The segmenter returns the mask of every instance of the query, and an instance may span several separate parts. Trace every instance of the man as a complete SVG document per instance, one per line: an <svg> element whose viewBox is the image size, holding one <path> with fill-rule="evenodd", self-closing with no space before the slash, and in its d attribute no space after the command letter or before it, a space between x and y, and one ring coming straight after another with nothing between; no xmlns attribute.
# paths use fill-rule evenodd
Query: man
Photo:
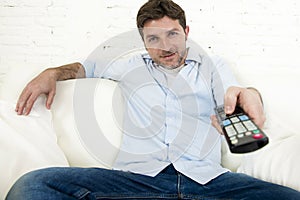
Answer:
<svg viewBox="0 0 300 200"><path fill-rule="evenodd" d="M300 199L300 193L289 188L266 182L241 174L231 172L220 165L221 153L221 137L210 123L210 115L213 123L217 128L212 108L224 102L227 114L233 112L235 105L239 104L261 127L264 122L263 108L259 93L254 89L248 89L239 87L234 78L225 65L218 60L212 61L198 46L191 44L187 46L186 42L190 28L186 24L184 11L176 4L170 0L150 0L140 8L137 17L137 24L147 52L113 62L107 68L92 59L88 59L83 65L76 63L45 70L28 84L20 96L16 109L17 114L29 114L35 100L41 94L48 94L46 105L49 109L54 97L56 81L74 78L95 77L111 79L119 82L125 99L126 108L124 120L123 140L121 148L112 170L96 168L49 168L31 172L20 178L8 194L7 199L273 199Z"/></svg>

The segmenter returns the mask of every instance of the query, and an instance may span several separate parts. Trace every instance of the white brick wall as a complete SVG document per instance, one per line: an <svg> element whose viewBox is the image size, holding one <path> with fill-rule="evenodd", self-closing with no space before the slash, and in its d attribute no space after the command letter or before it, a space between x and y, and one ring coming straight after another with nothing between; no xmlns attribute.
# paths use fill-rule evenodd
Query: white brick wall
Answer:
<svg viewBox="0 0 300 200"><path fill-rule="evenodd" d="M79 0L75 1L69 0L0 0L0 74L13 67L34 67L45 68L51 66L55 66L75 61L79 57L84 57L98 45L105 40L117 34L135 27L135 17L139 6L143 4L146 0ZM217 0L213 1L205 0L176 0L186 11L188 23L191 29L190 37L200 43L208 52L224 56L242 69L252 69L264 67L269 68L284 68L291 69L300 68L300 37L300 1L296 0L225 0Z"/></svg>

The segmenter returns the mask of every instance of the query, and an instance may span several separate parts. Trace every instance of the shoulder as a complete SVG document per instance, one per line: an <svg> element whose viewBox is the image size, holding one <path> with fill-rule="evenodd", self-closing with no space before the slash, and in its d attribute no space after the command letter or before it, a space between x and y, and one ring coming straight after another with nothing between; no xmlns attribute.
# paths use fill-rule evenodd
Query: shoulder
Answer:
<svg viewBox="0 0 300 200"><path fill-rule="evenodd" d="M136 66L134 65L142 63L144 62L144 53L138 52L134 53L133 53L121 56L115 59L111 62L111 65L121 65L119 64L126 65Z"/></svg>
<svg viewBox="0 0 300 200"><path fill-rule="evenodd" d="M218 55L213 54L209 56L211 57L210 58L212 62L216 65L220 65L226 62L224 58Z"/></svg>
<svg viewBox="0 0 300 200"><path fill-rule="evenodd" d="M105 68L105 76L112 77L114 77L114 79L119 80L121 76L128 73L130 71L143 65L145 65L145 63L141 53L135 53L133 54L127 54L114 59L115 60L110 61L110 62Z"/></svg>
<svg viewBox="0 0 300 200"><path fill-rule="evenodd" d="M231 65L229 60L219 55L212 54L211 56L210 54L210 58L213 63L217 69L224 68L230 68L230 64Z"/></svg>

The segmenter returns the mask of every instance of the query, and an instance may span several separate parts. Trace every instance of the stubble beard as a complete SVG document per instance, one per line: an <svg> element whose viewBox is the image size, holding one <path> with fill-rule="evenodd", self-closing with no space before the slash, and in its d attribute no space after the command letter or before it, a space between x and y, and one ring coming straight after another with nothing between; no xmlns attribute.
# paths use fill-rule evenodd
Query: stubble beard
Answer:
<svg viewBox="0 0 300 200"><path fill-rule="evenodd" d="M167 69L175 69L179 67L183 64L184 64L184 60L186 59L187 53L187 49L184 50L179 53L178 52L174 52L179 54L179 58L178 58L176 63L173 65L167 65L163 63L158 60L158 62L155 62L158 64L163 67Z"/></svg>

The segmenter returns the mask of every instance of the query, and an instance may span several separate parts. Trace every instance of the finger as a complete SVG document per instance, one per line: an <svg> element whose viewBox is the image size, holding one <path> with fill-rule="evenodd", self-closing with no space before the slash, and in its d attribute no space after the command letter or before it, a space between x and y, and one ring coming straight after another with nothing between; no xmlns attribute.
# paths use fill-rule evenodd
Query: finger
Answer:
<svg viewBox="0 0 300 200"><path fill-rule="evenodd" d="M218 122L216 115L211 115L210 119L211 117L211 122L214 127L216 128L219 133L223 135L223 132L221 127Z"/></svg>
<svg viewBox="0 0 300 200"><path fill-rule="evenodd" d="M28 90L23 90L17 102L17 104L15 110L16 111L18 115L22 115L26 104L28 99L29 98L31 94L28 92L26 91Z"/></svg>
<svg viewBox="0 0 300 200"><path fill-rule="evenodd" d="M258 115L257 115L254 117L252 119L257 126L262 129L266 120L266 118L264 114L260 114Z"/></svg>
<svg viewBox="0 0 300 200"><path fill-rule="evenodd" d="M18 115L22 115L23 113L25 103L23 102L18 102L18 103L15 110L16 111Z"/></svg>
<svg viewBox="0 0 300 200"><path fill-rule="evenodd" d="M23 112L22 107L23 103L19 100L18 100L15 108L15 112L19 115Z"/></svg>
<svg viewBox="0 0 300 200"><path fill-rule="evenodd" d="M29 115L30 111L31 112L33 105L37 98L38 97L32 94L28 99L27 101L24 110L25 108L24 112L24 115Z"/></svg>
<svg viewBox="0 0 300 200"><path fill-rule="evenodd" d="M46 108L49 109L50 109L54 99L55 93L54 89L53 91L51 91L48 95L46 102Z"/></svg>
<svg viewBox="0 0 300 200"><path fill-rule="evenodd" d="M238 97L241 91L241 89L237 87L230 87L226 92L224 99L224 109L226 114L232 114L234 111L237 103Z"/></svg>
<svg viewBox="0 0 300 200"><path fill-rule="evenodd" d="M239 100L239 104L241 104L244 110L254 122L257 125L262 129L266 119L265 115L261 98L260 94L255 90L247 89L248 90L243 90L243 92L241 92Z"/></svg>

